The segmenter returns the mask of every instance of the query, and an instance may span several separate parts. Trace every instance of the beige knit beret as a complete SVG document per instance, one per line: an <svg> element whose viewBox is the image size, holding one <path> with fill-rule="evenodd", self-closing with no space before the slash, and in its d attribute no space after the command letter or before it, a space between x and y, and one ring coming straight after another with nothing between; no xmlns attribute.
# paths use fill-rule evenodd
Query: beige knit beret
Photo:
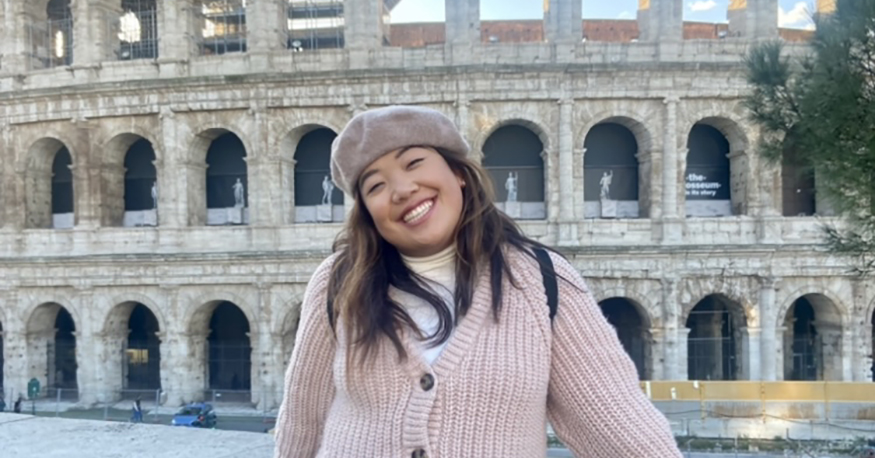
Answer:
<svg viewBox="0 0 875 458"><path fill-rule="evenodd" d="M389 152L408 146L427 146L444 149L464 155L468 154L469 146L453 122L439 111L423 107L409 106L391 106L366 111L354 117L333 141L331 152L331 173L333 182L346 193L352 195L360 175L372 162Z"/></svg>

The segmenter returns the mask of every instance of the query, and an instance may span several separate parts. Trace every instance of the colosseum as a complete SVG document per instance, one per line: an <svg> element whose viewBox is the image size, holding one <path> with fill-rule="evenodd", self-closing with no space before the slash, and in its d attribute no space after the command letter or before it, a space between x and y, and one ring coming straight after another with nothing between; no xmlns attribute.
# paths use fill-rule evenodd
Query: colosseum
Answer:
<svg viewBox="0 0 875 458"><path fill-rule="evenodd" d="M562 251L580 270L646 380L872 380L874 290L821 247L821 224L837 220L816 192L817 172L788 161L776 165L757 155L758 128L749 121L741 102L748 90L742 58L753 43L782 37L790 54L803 53L809 32L778 28L776 0L732 0L726 25L684 22L680 0L640 0L636 20L583 20L580 0L545 0L542 21L481 21L479 0L447 0L444 23L393 24L387 19L398 0L37 0L4 3L0 71L0 330L2 334L0 385L11 399L36 378L47 397L57 393L85 404L114 400L139 390L161 392L167 405L221 395L271 409L280 402L284 370L293 346L302 295L310 274L327 253L351 202L327 180L330 141L352 116L372 107L412 103L439 109L455 120L496 183L500 206L532 236Z"/></svg>

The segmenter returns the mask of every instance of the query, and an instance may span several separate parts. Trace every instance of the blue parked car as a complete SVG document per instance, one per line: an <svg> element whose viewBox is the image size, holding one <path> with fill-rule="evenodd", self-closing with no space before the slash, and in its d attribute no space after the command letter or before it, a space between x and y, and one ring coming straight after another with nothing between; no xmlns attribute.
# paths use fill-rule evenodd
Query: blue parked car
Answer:
<svg viewBox="0 0 875 458"><path fill-rule="evenodd" d="M207 428L212 428L216 426L217 420L216 414L211 405L207 403L198 402L196 403L191 403L181 408L173 417L171 424L175 426L181 426Z"/></svg>

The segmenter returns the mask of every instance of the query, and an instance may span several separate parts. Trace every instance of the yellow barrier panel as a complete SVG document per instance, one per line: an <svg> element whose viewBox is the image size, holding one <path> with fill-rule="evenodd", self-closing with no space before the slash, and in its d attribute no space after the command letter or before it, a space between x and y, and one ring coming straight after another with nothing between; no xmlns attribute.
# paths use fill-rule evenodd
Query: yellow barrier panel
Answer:
<svg viewBox="0 0 875 458"><path fill-rule="evenodd" d="M764 402L841 402L875 403L875 383L839 382L800 382L788 381L772 382L750 381L650 381L641 383L641 389L654 401L696 401L700 402L717 401Z"/></svg>

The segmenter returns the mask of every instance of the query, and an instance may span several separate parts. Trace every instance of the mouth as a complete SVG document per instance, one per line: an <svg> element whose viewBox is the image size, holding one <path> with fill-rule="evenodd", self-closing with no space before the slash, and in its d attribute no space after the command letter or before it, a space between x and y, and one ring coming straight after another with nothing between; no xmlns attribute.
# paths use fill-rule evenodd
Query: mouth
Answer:
<svg viewBox="0 0 875 458"><path fill-rule="evenodd" d="M401 219L406 224L415 224L423 220L429 213L435 204L435 199L429 199L424 201L404 214Z"/></svg>

